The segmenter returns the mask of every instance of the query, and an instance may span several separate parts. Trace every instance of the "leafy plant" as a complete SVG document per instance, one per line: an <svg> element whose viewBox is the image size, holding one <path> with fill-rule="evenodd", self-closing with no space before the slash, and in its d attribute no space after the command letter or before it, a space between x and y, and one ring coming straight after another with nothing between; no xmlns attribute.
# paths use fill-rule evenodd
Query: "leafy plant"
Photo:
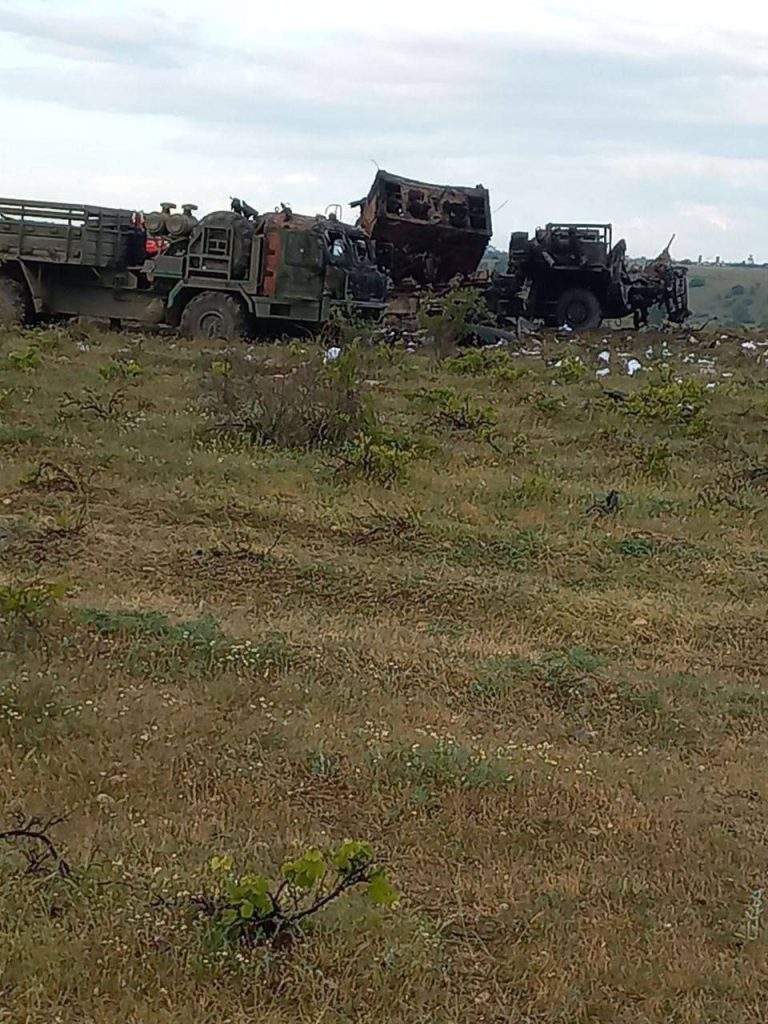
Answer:
<svg viewBox="0 0 768 1024"><path fill-rule="evenodd" d="M143 368L134 359L116 359L103 366L98 368L98 372L104 381L111 382L116 380L131 381L135 380L143 374Z"/></svg>
<svg viewBox="0 0 768 1024"><path fill-rule="evenodd" d="M66 594L66 585L53 583L35 582L33 583L12 583L0 586L0 618L11 626L21 621L32 626L38 626L53 607L56 601Z"/></svg>
<svg viewBox="0 0 768 1024"><path fill-rule="evenodd" d="M17 350L9 352L7 356L7 361L10 367L21 372L30 372L38 368L41 364L41 357L39 351L35 348L31 346L23 350Z"/></svg>
<svg viewBox="0 0 768 1024"><path fill-rule="evenodd" d="M455 351L456 346L468 338L471 333L472 325L480 322L488 317L489 313L482 294L478 289L468 288L454 288L444 295L433 298L429 303L424 303L419 314L419 328L425 332L431 340L438 358L444 359Z"/></svg>
<svg viewBox="0 0 768 1024"><path fill-rule="evenodd" d="M508 384L513 383L527 376L530 371L525 368L517 366L508 352L502 349L489 349L483 348L470 350L456 357L446 359L443 363L443 369L447 372L459 375L480 376L488 376L496 382Z"/></svg>
<svg viewBox="0 0 768 1024"><path fill-rule="evenodd" d="M364 393L357 349L349 348L335 362L325 365L318 356L286 373L265 376L263 365L247 359L239 352L211 361L203 386L203 407L215 433L243 435L254 445L301 449L314 448L338 449L360 434L373 432L378 422L369 397Z"/></svg>
<svg viewBox="0 0 768 1024"><path fill-rule="evenodd" d="M645 537L629 537L620 541L618 545L618 550L620 554L630 557L648 557L654 554L655 548L653 541Z"/></svg>
<svg viewBox="0 0 768 1024"><path fill-rule="evenodd" d="M232 856L213 856L209 866L214 878L212 890L197 898L196 903L212 924L214 940L221 944L239 943L253 945L269 941L275 942L279 937L297 933L303 923L353 888L364 887L367 898L376 906L393 907L399 898L384 869L375 859L372 848L367 842L348 839L327 854L316 848L309 848L299 858L284 863L278 880L271 880L265 875L236 872Z"/></svg>
<svg viewBox="0 0 768 1024"><path fill-rule="evenodd" d="M407 467L414 454L411 446L398 439L378 431L372 433L359 433L339 451L336 473L343 475L357 475L386 487L404 479L407 471Z"/></svg>
<svg viewBox="0 0 768 1024"><path fill-rule="evenodd" d="M675 378L670 368L665 368L656 372L655 376L638 391L628 396L620 405L620 409L627 415L633 415L648 421L658 421L672 425L685 427L688 433L696 435L701 434L706 428L706 407L710 396L702 380Z"/></svg>
<svg viewBox="0 0 768 1024"><path fill-rule="evenodd" d="M431 391L424 389L418 397L431 409L433 422L456 432L478 433L485 438L491 437L497 422L496 414L491 407L475 401L468 396L462 398L453 388L444 388Z"/></svg>
<svg viewBox="0 0 768 1024"><path fill-rule="evenodd" d="M566 354L556 364L552 369L551 374L553 380L558 383L565 385L578 383L584 379L588 372L588 368L578 355Z"/></svg>

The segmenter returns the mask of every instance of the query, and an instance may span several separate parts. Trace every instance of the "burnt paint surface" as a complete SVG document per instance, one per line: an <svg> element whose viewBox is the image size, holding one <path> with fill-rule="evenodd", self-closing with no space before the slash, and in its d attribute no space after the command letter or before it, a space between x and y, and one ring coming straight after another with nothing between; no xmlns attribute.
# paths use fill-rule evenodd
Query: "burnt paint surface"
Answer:
<svg viewBox="0 0 768 1024"><path fill-rule="evenodd" d="M459 277L468 277L476 271L492 234L491 214L488 190L480 185L473 187L432 184L402 177L379 170L367 196L351 205L361 208L357 224L376 244L380 265L386 269L396 287L407 284L442 286Z"/></svg>

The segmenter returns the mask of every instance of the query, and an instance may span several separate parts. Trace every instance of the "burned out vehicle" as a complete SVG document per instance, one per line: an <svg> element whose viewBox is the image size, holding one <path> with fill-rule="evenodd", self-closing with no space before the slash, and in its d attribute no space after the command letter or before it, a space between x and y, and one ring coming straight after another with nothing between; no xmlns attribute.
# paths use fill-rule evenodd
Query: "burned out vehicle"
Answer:
<svg viewBox="0 0 768 1024"><path fill-rule="evenodd" d="M357 225L375 244L378 266L390 279L390 308L408 309L416 301L415 296L422 289L438 290L447 288L454 282L467 280L476 272L492 234L491 215L488 190L481 185L470 187L430 184L379 170L366 197L350 204L360 210Z"/></svg>
<svg viewBox="0 0 768 1024"><path fill-rule="evenodd" d="M187 337L228 340L258 332L260 328L294 329L298 325L311 329L324 323L336 307L357 315L378 315L385 304L386 278L375 263L373 244L363 231L332 217L295 215L288 207L262 215L241 200L233 200L231 209L211 213L198 220L190 203L178 214L169 202L158 212L145 214L124 209L0 198L0 324L17 324L48 317L83 316L108 319L115 326L125 323L175 326Z"/></svg>
<svg viewBox="0 0 768 1024"><path fill-rule="evenodd" d="M626 256L626 243L623 239L613 245L611 224L549 223L531 238L524 231L511 234L507 273L495 275L487 296L489 305L499 316L509 318L522 315L532 319L541 319L549 326L569 326L574 329L588 330L598 328L603 320L634 315L636 325L646 322L650 308L661 307L672 322L682 322L688 315L687 269L673 264L668 246L653 262L640 269L630 268Z"/></svg>

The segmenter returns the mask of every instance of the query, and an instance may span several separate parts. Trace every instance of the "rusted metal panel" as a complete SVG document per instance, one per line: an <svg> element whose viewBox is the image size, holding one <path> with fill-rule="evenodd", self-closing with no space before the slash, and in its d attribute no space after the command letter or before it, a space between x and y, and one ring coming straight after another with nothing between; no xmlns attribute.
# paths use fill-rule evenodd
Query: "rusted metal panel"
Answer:
<svg viewBox="0 0 768 1024"><path fill-rule="evenodd" d="M420 286L442 286L454 279L468 277L477 270L492 234L491 214L488 190L481 185L470 187L432 184L378 170L367 197L350 204L361 209L357 224L375 242L380 263L387 270L396 288L411 283Z"/></svg>

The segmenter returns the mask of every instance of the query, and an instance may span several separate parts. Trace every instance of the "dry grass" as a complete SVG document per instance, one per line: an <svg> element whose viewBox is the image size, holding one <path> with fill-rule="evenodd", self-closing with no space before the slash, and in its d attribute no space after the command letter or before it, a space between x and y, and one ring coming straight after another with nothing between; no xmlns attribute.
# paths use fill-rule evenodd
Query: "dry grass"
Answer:
<svg viewBox="0 0 768 1024"><path fill-rule="evenodd" d="M767 807L768 485L754 470L767 464L768 372L734 339L713 350L670 341L670 361L686 377L701 379L698 355L714 358L702 412L640 417L602 389L639 392L649 376L595 378L600 336L578 349L547 340L540 355L510 360L527 373L444 369L428 356L369 352L362 375L382 428L411 446L403 477L386 487L354 474L340 479L324 451L265 447L206 432L203 377L218 354L166 340L57 330L0 339L0 586L67 584L26 616L7 613L0 637L0 832L17 814L68 817L54 830L73 875L28 874L12 843L0 850L0 1021L124 1024L295 1024L702 1023L763 1021L768 937ZM214 956L179 895L200 890L209 856L224 852L267 873L308 845L328 845L349 835L371 841L404 897L396 912L375 912L355 897L328 911L298 944L278 954L259 949ZM494 431L454 429L427 399L440 389L490 413ZM292 346L249 350L266 375L289 373L313 354ZM647 334L621 343L637 355L665 342ZM621 494L618 513L598 508L611 489ZM567 350L585 362L552 365ZM40 359L7 359L33 346Z"/></svg>

